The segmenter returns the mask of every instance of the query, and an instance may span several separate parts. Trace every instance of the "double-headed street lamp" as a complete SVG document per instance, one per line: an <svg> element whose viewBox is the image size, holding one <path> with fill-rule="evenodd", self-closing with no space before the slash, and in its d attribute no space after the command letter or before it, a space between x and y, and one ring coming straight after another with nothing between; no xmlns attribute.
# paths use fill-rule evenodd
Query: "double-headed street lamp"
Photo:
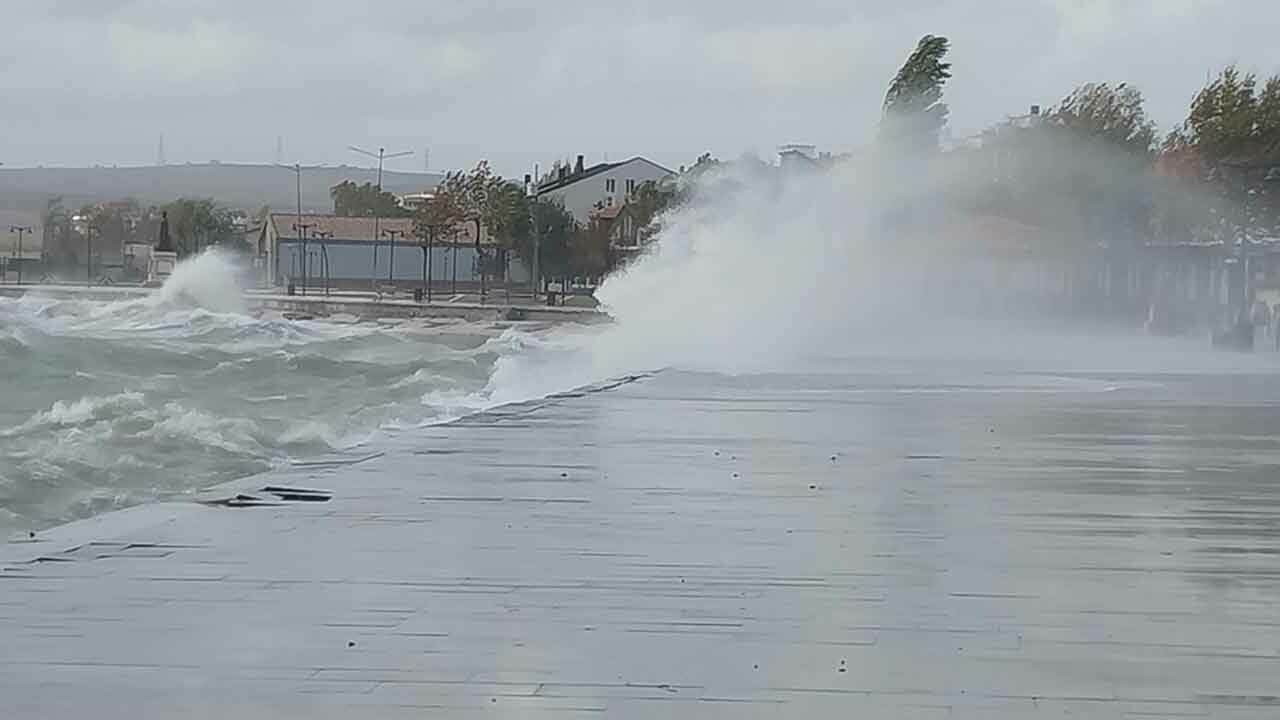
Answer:
<svg viewBox="0 0 1280 720"><path fill-rule="evenodd" d="M17 236L16 256L17 280L18 285L22 283L23 245L23 235L33 233L32 227L28 226L19 226L15 225L10 227L10 232L18 235Z"/></svg>

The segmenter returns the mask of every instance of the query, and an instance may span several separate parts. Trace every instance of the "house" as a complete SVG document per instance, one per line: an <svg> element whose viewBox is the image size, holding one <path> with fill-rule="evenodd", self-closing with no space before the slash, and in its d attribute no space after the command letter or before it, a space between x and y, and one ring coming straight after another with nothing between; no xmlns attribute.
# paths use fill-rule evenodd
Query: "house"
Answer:
<svg viewBox="0 0 1280 720"><path fill-rule="evenodd" d="M345 217L328 214L272 213L268 214L257 237L255 266L264 285L282 286L294 284L324 285L326 264L329 284L335 287L366 288L371 283L390 283L421 286L429 262L433 285L457 283L471 284L480 282L475 223L467 222L439 231L432 240L430 258L426 257L421 241L414 233L413 220L409 218L381 218ZM531 273L518 258L508 254L506 273L511 282L528 282ZM504 256L498 244L485 227L481 226L479 244L490 261ZM501 282L503 272L491 271L487 277Z"/></svg>
<svg viewBox="0 0 1280 720"><path fill-rule="evenodd" d="M582 225L590 223L594 210L624 204L626 198L645 182L657 182L675 175L673 171L639 156L621 162L597 164L588 168L584 167L584 156L578 155L574 167L562 166L558 167L537 185L536 194L538 198L548 198L560 201L568 212Z"/></svg>
<svg viewBox="0 0 1280 720"><path fill-rule="evenodd" d="M636 214L636 205L625 202L596 210L592 215L594 221L606 224L610 246L614 251L624 253L633 253L641 249L642 244L641 231L643 224Z"/></svg>
<svg viewBox="0 0 1280 720"><path fill-rule="evenodd" d="M399 206L413 212L418 211L434 198L435 193L430 191L423 191L401 194L396 196L397 202Z"/></svg>

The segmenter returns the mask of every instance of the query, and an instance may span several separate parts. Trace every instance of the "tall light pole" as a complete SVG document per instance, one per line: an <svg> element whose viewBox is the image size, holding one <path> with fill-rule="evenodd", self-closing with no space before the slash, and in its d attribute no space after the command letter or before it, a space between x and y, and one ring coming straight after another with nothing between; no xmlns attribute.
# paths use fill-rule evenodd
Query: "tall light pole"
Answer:
<svg viewBox="0 0 1280 720"><path fill-rule="evenodd" d="M277 163L276 166L294 173L296 177L296 221L295 230L302 225L301 184L302 171L305 169L319 169L324 167L324 165L309 166L303 166L296 162L293 166ZM272 248L276 266L272 272L278 277L279 250L277 241L277 247ZM305 294L305 280L302 293ZM305 240L304 242L304 252L305 250Z"/></svg>
<svg viewBox="0 0 1280 720"><path fill-rule="evenodd" d="M356 146L347 146L350 150L372 158L376 158L378 162L377 169L377 181L376 188L380 199L382 188L382 179L384 160L393 159L413 155L415 151L405 151L389 154L385 154L385 148L379 146L377 154ZM373 263L371 271L371 289L376 289L376 270L377 244L379 237L380 216L376 205L374 211L373 256Z"/></svg>
<svg viewBox="0 0 1280 720"><path fill-rule="evenodd" d="M301 251L302 295L306 296L306 290L309 276L308 269L309 259L307 249L307 231L317 225L304 223L302 224L295 224L293 228L300 240Z"/></svg>
<svg viewBox="0 0 1280 720"><path fill-rule="evenodd" d="M389 237L389 261L388 282L393 283L394 262L395 242L397 236L403 237L406 234L404 230L387 229L382 232Z"/></svg>
<svg viewBox="0 0 1280 720"><path fill-rule="evenodd" d="M87 248L86 267L86 278L88 286L92 286L92 269L93 265L92 242L93 233L97 228L92 224L86 225L86 244Z"/></svg>
<svg viewBox="0 0 1280 720"><path fill-rule="evenodd" d="M32 233L32 228L29 226L15 226L10 227L10 233L16 233L18 237L16 252L17 254L17 261L16 265L17 271L17 283L21 285L22 281L23 245L23 235Z"/></svg>
<svg viewBox="0 0 1280 720"><path fill-rule="evenodd" d="M332 239L334 233L327 231L315 231L312 235L321 241L321 254L322 268L324 275L324 292L327 297L330 293L330 271L327 253L327 240Z"/></svg>

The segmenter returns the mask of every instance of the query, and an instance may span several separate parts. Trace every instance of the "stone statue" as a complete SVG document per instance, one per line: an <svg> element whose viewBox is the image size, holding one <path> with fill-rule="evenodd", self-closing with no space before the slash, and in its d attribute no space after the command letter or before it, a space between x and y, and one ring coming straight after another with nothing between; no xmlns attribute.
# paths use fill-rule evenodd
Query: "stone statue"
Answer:
<svg viewBox="0 0 1280 720"><path fill-rule="evenodd" d="M170 236L169 227L167 216L167 211L162 211L162 219L160 225L158 240L155 249L162 252L174 252L173 244Z"/></svg>

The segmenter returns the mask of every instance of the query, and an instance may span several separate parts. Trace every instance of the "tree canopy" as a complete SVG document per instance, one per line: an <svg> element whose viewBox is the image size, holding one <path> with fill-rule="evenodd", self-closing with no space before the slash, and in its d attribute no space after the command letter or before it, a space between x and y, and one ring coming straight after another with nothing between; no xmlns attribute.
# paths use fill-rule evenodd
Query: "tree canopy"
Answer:
<svg viewBox="0 0 1280 720"><path fill-rule="evenodd" d="M892 80L884 99L880 135L881 142L887 144L891 149L904 152L937 150L941 130L946 125L949 109L942 99L944 85L951 76L951 64L944 60L950 48L949 39L940 36L925 35Z"/></svg>
<svg viewBox="0 0 1280 720"><path fill-rule="evenodd" d="M1105 82L1084 84L1073 91L1048 113L1052 124L1069 132L1078 139L1098 140L1111 148L1144 157L1151 153L1155 138L1155 123L1146 115L1143 95L1137 88L1122 82L1113 86Z"/></svg>
<svg viewBox="0 0 1280 720"><path fill-rule="evenodd" d="M230 212L210 199L180 198L161 207L162 212L167 212L170 226L170 231L180 255L193 254L210 245L227 243L234 240L234 224Z"/></svg>
<svg viewBox="0 0 1280 720"><path fill-rule="evenodd" d="M408 217L411 213L401 206L394 194L381 189L369 182L359 184L346 180L330 189L330 193L334 208L334 214L346 217Z"/></svg>
<svg viewBox="0 0 1280 720"><path fill-rule="evenodd" d="M1259 90L1256 74L1242 73L1234 66L1228 66L1213 80L1198 92L1192 102L1187 120L1165 139L1164 149L1166 153L1191 154L1207 167L1226 161L1240 161L1255 157L1280 154L1280 74L1269 77Z"/></svg>

